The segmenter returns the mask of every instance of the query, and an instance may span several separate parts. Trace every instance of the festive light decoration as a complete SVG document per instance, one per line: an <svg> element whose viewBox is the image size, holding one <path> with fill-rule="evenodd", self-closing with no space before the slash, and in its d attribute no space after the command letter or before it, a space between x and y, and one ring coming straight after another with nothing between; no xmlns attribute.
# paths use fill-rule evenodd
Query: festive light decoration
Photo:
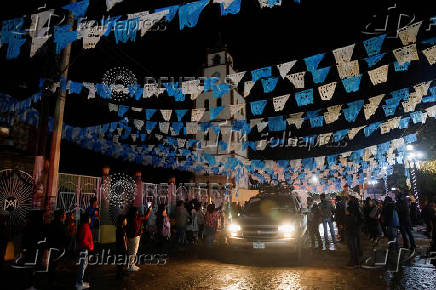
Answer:
<svg viewBox="0 0 436 290"><path fill-rule="evenodd" d="M144 161L143 155L138 153L142 153L145 148L141 147L137 148L136 145L132 145L132 147L128 147L126 144L120 145L118 142L118 135L116 141L113 142L116 144L108 143L103 143L99 140L95 138L90 140L89 135L96 132L97 128L93 127L91 131L87 130L81 130L78 128L67 128L65 135L71 140L68 141L74 141L78 143L82 146L96 151L100 151L102 147L105 147L104 150L107 154L112 156L116 158L122 158L129 161L134 162L140 163ZM116 94L119 93L121 98L124 98L129 95L133 95L131 92L133 88L135 93L134 95L137 96L136 82L130 83L114 79L116 80L111 82L104 82L104 85L110 88L109 94L109 98L113 96L115 100L119 100L116 98ZM165 150L169 148L160 144L158 149L162 152L168 153L166 158L156 158L155 153L157 150L152 151L147 149L148 153L152 153L154 159L149 160L153 165L160 166L174 166L175 161L174 155L169 156L169 153L174 154L169 150ZM388 146L381 146L382 151L378 146L376 152L381 154L376 155L372 153L377 160L379 167L376 176L381 171L385 174L389 175L392 173L388 173L388 168L385 164L387 163L385 156L381 155L386 153L387 149L389 149L389 143ZM354 76L359 73L359 70L355 70L352 74L347 74L343 76L349 78L342 80L344 86L347 92L353 92L359 89L360 79L353 79ZM347 168L347 157L350 157L348 161L353 163L358 164L364 152L363 153L362 149L353 152L350 158L351 150L350 154L341 156L340 160L342 164L340 169L349 171L353 171L353 168ZM267 165L261 160L253 160L249 166L244 167L249 170L258 170L262 169L265 173L264 176L271 176L272 179L274 174L277 174L270 168L272 167ZM303 163L304 169L310 170L314 170L317 168L323 168L325 156L321 156L322 163L319 163L318 160L312 160L315 158L307 158L299 161ZM273 119L269 118L267 123L270 131L283 131L286 126L284 120ZM305 95L298 95L297 102L301 105L313 104L313 92L308 93L309 89L302 92L307 92ZM138 133L130 135L131 129L131 128L126 125L123 127L115 128L118 132L119 136L124 129L123 137L120 139L126 139L129 135L132 136L134 143L137 137L138 139ZM269 84L264 82L266 80L261 78L266 77L262 71L262 73L259 72L264 69L259 69L251 72L253 79L261 80L265 92L266 92L265 87L269 90ZM159 123L159 127L162 133L168 133L170 117L171 117L170 111L169 114L162 114L166 122ZM318 57L318 60L309 62L306 61L308 58L305 59L307 65L310 72L314 73L322 69L317 69L318 65L322 59L323 55L322 53L322 57ZM377 125L371 126L370 130L365 130L365 135L368 136L377 128L384 128L388 126L387 122L384 123L378 122ZM354 122L353 114L349 108L343 109L343 111L347 121L350 120ZM223 106L215 108L211 108L211 120L218 116L223 107ZM122 118L129 108L127 106L119 105L118 112L119 116ZM313 117L307 119L310 120L312 127L317 127L322 126L322 122L315 122L319 120ZM265 106L264 104L261 111L256 105L253 110L253 104L256 104L261 101L251 102L252 111L258 111L259 111L259 115L263 113L263 107ZM357 179L357 174L354 179L354 181L352 176L347 175L346 182L350 184L355 183ZM420 122L424 123L424 117L421 116L424 114L419 114L419 119L412 117L414 123ZM162 139L172 146L179 146L180 142L169 142L170 138ZM256 150L256 144L251 140L252 144L249 142L245 142L245 147L254 145L253 150ZM100 87L100 91L97 87L97 91L101 97L107 98L107 96L100 94L106 92ZM213 129L218 135L219 131L214 130L218 127L216 126L208 125L206 129ZM224 169L234 169L239 166L238 163L234 163L234 165ZM222 170L220 171L218 167L216 173L220 172L222 174L229 174L228 171ZM177 126L178 130L174 127L174 122L171 128L179 132L182 127ZM345 60L349 61L351 57L351 53L348 57L342 57L341 60ZM186 165L186 169L187 168L192 166L192 161L188 161ZM213 158L214 163L221 164L220 157L217 161ZM115 202L114 208L120 208L120 206L116 207L121 203ZM310 140L306 138L318 137L316 135L305 137L305 140ZM347 130L343 132L343 137L347 134L349 134ZM362 162L362 168L369 165ZM363 104L360 104L359 109L356 113L358 114ZM173 141L179 141L183 139L177 139L172 138ZM206 160L209 164L209 166L214 164L208 160ZM301 173L301 178L305 178L304 175L306 173ZM317 118L321 118L320 121L322 121L323 116L316 116ZM139 131L143 126L143 124L137 128ZM390 156L386 156L387 157L392 158L394 157L391 153ZM378 53L381 51L379 49L373 53ZM271 73L269 72L267 77L271 77ZM397 126L392 125L391 128L397 128ZM410 140L408 141L414 142L417 140L415 135L415 141ZM160 135L159 141L164 137ZM197 172L198 166L193 170ZM372 53L369 53L367 49L368 55L372 55ZM257 175L257 172L250 172ZM150 127L146 123L146 128ZM313 146L313 141L309 143ZM164 115L169 116L166 119ZM327 94L326 100L329 99ZM176 86L172 89L176 90ZM183 146L184 146L185 142L182 142ZM401 155L401 159L405 158ZM380 169L383 165L383 170ZM65 87L61 85L62 89ZM161 129L164 127L165 131ZM322 181L323 177L319 179ZM120 69L120 67L114 69ZM267 100L261 100L263 102ZM399 106L396 102L396 106ZM387 112L385 116L388 116ZM277 124L282 126L276 126ZM402 140L406 142L406 139ZM308 143L310 141L304 141ZM108 149L110 145L110 151ZM199 170L203 169L203 166ZM408 92L407 90L407 95L409 95ZM98 86L102 84L97 84ZM112 91L114 93L112 96ZM308 98L310 95L310 100ZM105 128L107 129L109 125ZM114 132L112 130L110 133ZM124 194L124 189L122 193ZM112 192L110 196L112 197ZM261 123L265 124L266 122ZM259 125L256 126L259 128ZM301 94L301 92L297 93ZM147 133L149 133L147 129ZM158 136L156 133L156 137ZM373 163L376 161L372 161ZM213 85L212 90L213 92ZM145 140L145 133L144 138ZM271 67L268 68L271 69ZM255 74L252 73L255 72ZM346 116L349 115L349 117ZM179 125L179 123L176 124ZM141 136L142 139L142 133ZM212 158L209 159L212 160Z"/></svg>
<svg viewBox="0 0 436 290"><path fill-rule="evenodd" d="M416 169L415 165L414 165L411 170L411 179L413 194L416 201L419 201L418 197L419 197L417 189L417 184Z"/></svg>
<svg viewBox="0 0 436 290"><path fill-rule="evenodd" d="M436 174L436 160L432 160L434 161L427 161L423 162L420 168L420 170L426 173L431 174Z"/></svg>
<svg viewBox="0 0 436 290"><path fill-rule="evenodd" d="M120 67L115 67L106 71L102 79L103 84L111 87L112 91L112 100L119 101L119 102L127 100L129 96L129 86L133 86L137 84L137 79L134 73L130 70L128 68L119 66Z"/></svg>
<svg viewBox="0 0 436 290"><path fill-rule="evenodd" d="M134 197L136 185L134 179L131 177L122 173L115 173L111 175L110 174L110 178L106 178L102 186L102 191L107 194L106 198L109 199L110 213L115 225L117 219L120 214L127 214L128 209L131 207L134 201Z"/></svg>
<svg viewBox="0 0 436 290"><path fill-rule="evenodd" d="M0 171L0 213L9 216L9 225L12 230L14 230L15 226L24 224L24 220L28 212L31 208L31 202L33 190L33 181L32 176L25 172L14 169L6 169Z"/></svg>

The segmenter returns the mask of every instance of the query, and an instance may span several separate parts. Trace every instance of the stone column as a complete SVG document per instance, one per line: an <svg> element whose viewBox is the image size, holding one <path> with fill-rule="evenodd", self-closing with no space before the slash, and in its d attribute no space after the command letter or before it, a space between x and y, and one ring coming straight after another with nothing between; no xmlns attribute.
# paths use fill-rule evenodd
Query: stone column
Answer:
<svg viewBox="0 0 436 290"><path fill-rule="evenodd" d="M100 189L100 194L101 198L100 201L100 205L101 225L109 225L113 224L110 214L110 205L109 201L111 185L110 168L109 166L105 166L102 170L102 177Z"/></svg>
<svg viewBox="0 0 436 290"><path fill-rule="evenodd" d="M137 208L141 214L144 214L144 203L143 198L144 192L144 188L142 180L142 175L141 171L137 171L135 174L135 181L136 185L135 190L135 195L134 202L133 206Z"/></svg>

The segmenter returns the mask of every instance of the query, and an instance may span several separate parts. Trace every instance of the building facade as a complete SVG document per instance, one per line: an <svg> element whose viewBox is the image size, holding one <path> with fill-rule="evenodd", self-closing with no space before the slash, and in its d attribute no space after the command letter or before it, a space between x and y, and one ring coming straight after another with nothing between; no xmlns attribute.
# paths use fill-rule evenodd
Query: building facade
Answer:
<svg viewBox="0 0 436 290"><path fill-rule="evenodd" d="M194 108L199 109L204 108L205 112L200 122L208 122L210 119L210 110L216 107L225 106L219 115L213 120L213 124L220 126L220 132L217 134L211 127L205 132L199 130L196 136L197 140L201 141L203 152L214 156L218 162L227 157L236 157L243 162L247 160L247 150L242 150L242 143L247 137L242 135L241 131L232 131L233 122L242 120L246 121L246 111L245 100L242 95L238 93L237 88L232 85L230 91L218 98L214 96L212 90L201 93L194 102ZM225 47L208 51L205 67L203 69L203 78L217 77L216 84L228 82L227 75L237 73L233 67L233 59ZM227 177L217 176L211 176L207 178L204 176L197 176L196 179L205 181L205 178L212 182L219 180L225 181ZM228 106L231 105L242 105L240 110L232 115ZM247 188L247 180L238 185L242 188ZM226 142L227 146L225 149L220 145L220 141ZM244 181L248 178L242 178Z"/></svg>

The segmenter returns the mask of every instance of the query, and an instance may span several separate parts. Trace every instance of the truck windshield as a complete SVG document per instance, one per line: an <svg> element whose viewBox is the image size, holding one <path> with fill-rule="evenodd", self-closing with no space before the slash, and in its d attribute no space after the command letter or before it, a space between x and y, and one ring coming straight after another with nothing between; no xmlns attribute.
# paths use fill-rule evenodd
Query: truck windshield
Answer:
<svg viewBox="0 0 436 290"><path fill-rule="evenodd" d="M274 198L269 198L255 199L251 200L244 208L244 214L248 216L256 216L263 215L265 216L281 214L290 214L295 213L296 209L294 202L291 198L287 197L272 197Z"/></svg>

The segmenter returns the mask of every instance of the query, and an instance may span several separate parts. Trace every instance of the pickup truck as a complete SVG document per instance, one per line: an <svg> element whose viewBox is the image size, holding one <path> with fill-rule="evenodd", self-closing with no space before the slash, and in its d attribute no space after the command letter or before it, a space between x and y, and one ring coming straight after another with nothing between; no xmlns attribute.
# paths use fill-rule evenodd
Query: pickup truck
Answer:
<svg viewBox="0 0 436 290"><path fill-rule="evenodd" d="M260 249L282 247L292 248L296 250L299 258L301 258L302 252L307 236L307 216L301 206L297 196L291 193L262 193L253 197L246 203L238 217L234 218L227 227L227 242L230 247L248 247L256 249Z"/></svg>

